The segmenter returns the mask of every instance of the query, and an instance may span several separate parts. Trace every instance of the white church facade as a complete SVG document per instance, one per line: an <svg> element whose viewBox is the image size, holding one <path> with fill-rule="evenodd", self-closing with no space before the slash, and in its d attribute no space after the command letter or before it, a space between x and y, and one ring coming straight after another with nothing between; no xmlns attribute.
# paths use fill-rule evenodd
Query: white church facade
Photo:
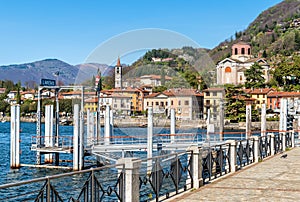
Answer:
<svg viewBox="0 0 300 202"><path fill-rule="evenodd" d="M248 69L256 62L263 68L263 75L265 79L266 82L268 82L270 78L269 75L269 64L262 58L256 58L252 55L251 46L248 44L244 42L240 42L238 43L233 45L232 48L232 53L231 57L223 59L222 61L218 62L216 67L217 79L217 84L221 85L228 84L232 84L236 85L245 83L246 79L244 72Z"/></svg>

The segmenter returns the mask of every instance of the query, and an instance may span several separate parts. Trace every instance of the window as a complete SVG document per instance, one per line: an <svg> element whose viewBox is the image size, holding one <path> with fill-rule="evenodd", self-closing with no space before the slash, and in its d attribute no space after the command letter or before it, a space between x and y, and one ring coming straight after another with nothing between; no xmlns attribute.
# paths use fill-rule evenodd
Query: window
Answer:
<svg viewBox="0 0 300 202"><path fill-rule="evenodd" d="M159 102L156 102L155 105L158 106L159 104Z"/></svg>
<svg viewBox="0 0 300 202"><path fill-rule="evenodd" d="M208 92L206 92L206 96L210 96L210 93Z"/></svg>
<svg viewBox="0 0 300 202"><path fill-rule="evenodd" d="M238 53L238 49L236 47L235 49L234 52L235 50L234 54L237 55Z"/></svg>
<svg viewBox="0 0 300 202"><path fill-rule="evenodd" d="M259 98L259 95L257 95L257 98Z"/></svg>
<svg viewBox="0 0 300 202"><path fill-rule="evenodd" d="M265 98L265 95L263 95L263 98Z"/></svg>
<svg viewBox="0 0 300 202"><path fill-rule="evenodd" d="M171 106L173 106L173 99L171 102Z"/></svg>
<svg viewBox="0 0 300 202"><path fill-rule="evenodd" d="M244 55L245 53L245 48L242 48L241 50L241 54Z"/></svg>
<svg viewBox="0 0 300 202"><path fill-rule="evenodd" d="M214 105L216 105L216 100L213 100Z"/></svg>
<svg viewBox="0 0 300 202"><path fill-rule="evenodd" d="M178 103L179 107L181 105L181 101L179 99Z"/></svg>
<svg viewBox="0 0 300 202"><path fill-rule="evenodd" d="M240 75L240 81L242 81L242 75Z"/></svg>
<svg viewBox="0 0 300 202"><path fill-rule="evenodd" d="M189 105L189 101L186 100L184 103L184 105Z"/></svg>
<svg viewBox="0 0 300 202"><path fill-rule="evenodd" d="M252 54L251 53L251 49L249 47L248 49L248 55Z"/></svg>
<svg viewBox="0 0 300 202"><path fill-rule="evenodd" d="M149 106L149 102L147 102L147 106Z"/></svg>
<svg viewBox="0 0 300 202"><path fill-rule="evenodd" d="M206 100L206 105L210 105L210 100Z"/></svg>
<svg viewBox="0 0 300 202"><path fill-rule="evenodd" d="M231 73L231 68L229 66L225 68L225 73Z"/></svg>
<svg viewBox="0 0 300 202"><path fill-rule="evenodd" d="M213 107L213 112L217 112L217 107Z"/></svg>
<svg viewBox="0 0 300 202"><path fill-rule="evenodd" d="M213 96L217 96L217 92L213 92Z"/></svg>

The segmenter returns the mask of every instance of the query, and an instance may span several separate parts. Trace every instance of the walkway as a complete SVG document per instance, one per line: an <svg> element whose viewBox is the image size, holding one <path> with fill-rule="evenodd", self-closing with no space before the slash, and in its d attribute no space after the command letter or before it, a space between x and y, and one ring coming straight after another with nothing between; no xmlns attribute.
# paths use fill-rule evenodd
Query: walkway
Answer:
<svg viewBox="0 0 300 202"><path fill-rule="evenodd" d="M218 201L286 201L300 201L300 146L284 153L288 155L285 159L280 157L284 154L279 154L255 165L243 169L231 175L218 180L202 187L198 189L172 199L172 201L181 202Z"/></svg>

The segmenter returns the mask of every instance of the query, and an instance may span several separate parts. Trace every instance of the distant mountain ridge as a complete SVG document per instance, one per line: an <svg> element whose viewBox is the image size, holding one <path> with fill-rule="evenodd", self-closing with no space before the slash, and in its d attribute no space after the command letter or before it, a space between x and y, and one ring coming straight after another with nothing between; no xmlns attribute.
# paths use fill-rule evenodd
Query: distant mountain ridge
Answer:
<svg viewBox="0 0 300 202"><path fill-rule="evenodd" d="M92 76L97 74L99 68L103 75L111 73L109 66L105 64L89 63L87 64L71 65L63 61L56 59L47 59L43 60L29 63L8 65L4 66L0 66L0 80L11 80L16 83L20 80L23 86L29 83L34 83L39 85L42 78L48 79L52 79L56 80L57 78L55 75L55 73L59 72L58 80L62 82L65 85L75 84L79 84L87 80L92 78Z"/></svg>

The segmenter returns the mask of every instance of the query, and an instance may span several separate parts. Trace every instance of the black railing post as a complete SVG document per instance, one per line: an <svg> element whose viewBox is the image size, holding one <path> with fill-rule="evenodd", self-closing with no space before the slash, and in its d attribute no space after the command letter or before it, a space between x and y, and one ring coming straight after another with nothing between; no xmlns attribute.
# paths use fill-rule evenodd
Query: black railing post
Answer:
<svg viewBox="0 0 300 202"><path fill-rule="evenodd" d="M46 193L47 198L47 202L50 202L51 196L50 197L51 193L50 195L51 188L50 179L51 178L47 177L47 195Z"/></svg>

